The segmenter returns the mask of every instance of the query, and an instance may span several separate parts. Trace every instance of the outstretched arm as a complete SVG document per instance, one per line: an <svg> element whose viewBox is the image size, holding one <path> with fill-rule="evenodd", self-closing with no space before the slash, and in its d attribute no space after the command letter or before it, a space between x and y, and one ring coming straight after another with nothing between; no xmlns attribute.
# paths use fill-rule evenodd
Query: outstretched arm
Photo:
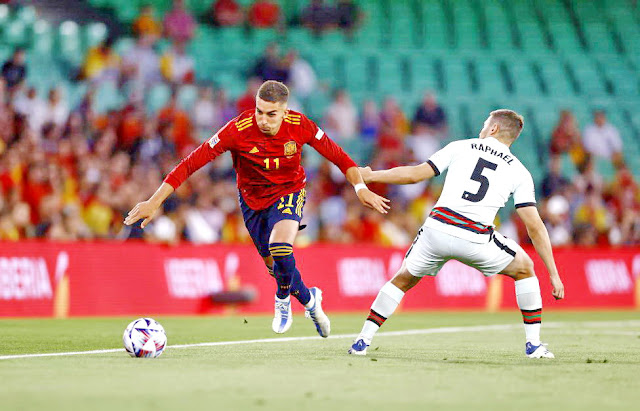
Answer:
<svg viewBox="0 0 640 411"><path fill-rule="evenodd" d="M363 205L369 208L374 209L383 214L387 214L387 210L390 209L389 200L374 193L367 188L361 175L357 167L350 167L345 174L346 179L353 185L358 198Z"/></svg>
<svg viewBox="0 0 640 411"><path fill-rule="evenodd" d="M564 287L558 272L553 255L552 248L548 232L535 206L518 207L516 211L525 224L529 236L538 254L542 259L548 271L553 289L552 294L556 299L560 299L564 298Z"/></svg>
<svg viewBox="0 0 640 411"><path fill-rule="evenodd" d="M176 189L192 174L206 164L228 149L227 141L221 141L217 133L209 140L205 142L186 157L165 177L164 181L152 196L148 200L138 203L128 214L124 222L127 225L131 225L142 219L141 228L143 228L153 219L156 212L169 195Z"/></svg>
<svg viewBox="0 0 640 411"><path fill-rule="evenodd" d="M393 184L413 184L434 177L436 173L433 167L428 161L419 165L413 166L402 166L386 170L372 171L370 167L359 168L365 182Z"/></svg>
<svg viewBox="0 0 640 411"><path fill-rule="evenodd" d="M130 225L144 218L140 228L144 228L153 218L156 212L165 200L175 189L169 184L164 181L154 194L146 201L138 203L128 214L124 222L126 225Z"/></svg>
<svg viewBox="0 0 640 411"><path fill-rule="evenodd" d="M357 197L363 205L369 208L374 209L383 214L387 214L389 200L372 192L367 188L355 162L334 142L318 128L316 133L309 143L319 153L338 167L344 173L346 178L354 187Z"/></svg>

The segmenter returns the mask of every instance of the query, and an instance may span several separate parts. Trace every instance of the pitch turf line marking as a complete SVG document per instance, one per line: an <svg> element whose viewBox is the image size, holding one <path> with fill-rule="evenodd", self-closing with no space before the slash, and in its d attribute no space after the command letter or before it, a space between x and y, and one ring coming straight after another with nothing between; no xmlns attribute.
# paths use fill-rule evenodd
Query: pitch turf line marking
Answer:
<svg viewBox="0 0 640 411"><path fill-rule="evenodd" d="M377 333L375 337L386 336L423 335L430 334L443 334L463 332L502 331L523 327L519 323L517 324L506 324L452 327L445 327L396 331L382 332ZM176 345L167 346L167 348L175 349L198 347L204 347L238 345L262 343L292 342L296 341L319 340L322 338L318 336L307 336L303 337L294 337L274 338L247 340L212 342ZM595 328L617 326L621 327L636 326L640 327L640 321L636 320L630 320L628 321L601 321L579 322L548 322L544 323L544 328L563 328L569 325ZM71 356L76 355L101 354L107 353L124 352L123 348L111 349L84 351L52 353L26 354L0 356L0 360L42 357ZM355 338L358 334L341 334L329 336L328 339L336 339Z"/></svg>

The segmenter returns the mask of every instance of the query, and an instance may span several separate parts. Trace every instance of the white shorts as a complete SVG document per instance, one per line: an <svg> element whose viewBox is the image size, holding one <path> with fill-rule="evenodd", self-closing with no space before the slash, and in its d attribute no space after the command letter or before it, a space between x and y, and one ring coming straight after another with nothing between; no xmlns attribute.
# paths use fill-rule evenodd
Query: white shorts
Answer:
<svg viewBox="0 0 640 411"><path fill-rule="evenodd" d="M510 264L518 251L524 253L521 247L514 241L494 231L491 237L487 236L487 243L475 243L432 228L422 227L405 257L406 267L413 276L420 277L427 275L435 276L445 263L452 259L459 261L480 271L486 276L494 275L500 272Z"/></svg>

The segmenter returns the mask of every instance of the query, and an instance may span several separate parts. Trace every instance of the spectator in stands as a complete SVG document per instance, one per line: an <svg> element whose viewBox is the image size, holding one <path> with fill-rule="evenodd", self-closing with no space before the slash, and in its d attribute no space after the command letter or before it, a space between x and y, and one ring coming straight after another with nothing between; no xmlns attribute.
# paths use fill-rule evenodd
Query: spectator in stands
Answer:
<svg viewBox="0 0 640 411"><path fill-rule="evenodd" d="M336 16L337 26L344 31L347 35L351 36L359 23L361 15L359 8L352 0L338 0L336 7Z"/></svg>
<svg viewBox="0 0 640 411"><path fill-rule="evenodd" d="M549 150L552 155L557 155L569 153L574 164L577 165L582 164L585 160L585 153L582 145L580 131L575 118L572 112L568 110L562 110L557 124L552 134Z"/></svg>
<svg viewBox="0 0 640 411"><path fill-rule="evenodd" d="M549 198L545 205L545 225L548 231L551 242L553 246L560 246L572 244L572 236L571 223L569 213L569 204L566 198L561 193Z"/></svg>
<svg viewBox="0 0 640 411"><path fill-rule="evenodd" d="M289 75L289 70L281 56L279 46L277 43L271 43L266 47L265 52L256 63L252 71L252 73L263 81L270 80L274 80L286 83L288 83Z"/></svg>
<svg viewBox="0 0 640 411"><path fill-rule="evenodd" d="M372 100L368 100L364 102L360 124L360 136L366 141L373 142L377 139L381 123L381 117L376 102Z"/></svg>
<svg viewBox="0 0 640 411"><path fill-rule="evenodd" d="M26 119L28 127L39 136L42 130L42 127L46 121L47 113L47 107L44 101L37 96L37 92L34 87L30 87L26 92L19 92L14 99L13 104L15 111Z"/></svg>
<svg viewBox="0 0 640 411"><path fill-rule="evenodd" d="M218 0L211 6L211 14L214 25L225 27L226 26L237 26L243 23L244 17L244 13L241 6L234 0Z"/></svg>
<svg viewBox="0 0 640 411"><path fill-rule="evenodd" d="M622 151L623 145L618 129L608 122L604 111L597 110L593 112L594 122L585 128L584 133L584 146L587 152L593 156L600 157L614 161L617 164L621 163L623 159Z"/></svg>
<svg viewBox="0 0 640 411"><path fill-rule="evenodd" d="M98 45L89 49L82 68L82 74L83 78L94 82L113 81L117 81L120 73L120 58L112 48L114 39L108 37L105 41Z"/></svg>
<svg viewBox="0 0 640 411"><path fill-rule="evenodd" d="M607 233L611 223L611 219L603 200L602 192L591 186L586 189L586 195L583 201L578 207L575 213L574 220L574 224L578 227L587 226L595 229L597 234L596 241L607 242ZM594 240L590 239L587 241L592 242Z"/></svg>
<svg viewBox="0 0 640 411"><path fill-rule="evenodd" d="M227 93L224 88L219 88L216 93L216 104L221 115L222 120L220 124L225 124L239 114L235 105L229 98Z"/></svg>
<svg viewBox="0 0 640 411"><path fill-rule="evenodd" d="M166 125L170 126L170 131L169 136L170 140L176 147L177 152L181 154L189 151L193 149L194 142L191 133L191 123L188 114L177 105L177 94L173 92L167 105L161 109L158 115L158 118L160 126Z"/></svg>
<svg viewBox="0 0 640 411"><path fill-rule="evenodd" d="M140 14L134 22L132 27L134 34L138 37L148 36L155 40L161 36L162 32L162 27L155 17L155 11L152 3L148 3L141 8Z"/></svg>
<svg viewBox="0 0 640 411"><path fill-rule="evenodd" d="M248 22L251 27L256 28L275 28L281 23L281 12L278 4L269 0L256 0L248 11Z"/></svg>
<svg viewBox="0 0 640 411"><path fill-rule="evenodd" d="M66 103L62 100L61 92L59 88L54 88L49 91L49 93L47 102L45 122L51 123L57 127L63 127L67 122L68 117L70 112L68 107Z"/></svg>
<svg viewBox="0 0 640 411"><path fill-rule="evenodd" d="M315 35L319 35L328 30L336 27L336 12L334 8L325 4L323 0L312 0L310 4L302 11L301 20L303 26L311 30Z"/></svg>
<svg viewBox="0 0 640 411"><path fill-rule="evenodd" d="M424 97L422 103L416 110L413 120L414 133L420 135L436 139L440 141L446 138L447 132L447 123L446 116L443 109L437 102L435 96L431 93L427 93Z"/></svg>
<svg viewBox="0 0 640 411"><path fill-rule="evenodd" d="M299 53L294 50L290 50L285 58L287 64L289 69L289 81L288 85L294 95L304 101L313 93L315 92L318 86L317 76L311 65L307 61L300 57Z"/></svg>
<svg viewBox="0 0 640 411"><path fill-rule="evenodd" d="M172 40L179 43L187 42L193 38L195 30L196 24L194 19L185 8L183 0L173 0L173 8L165 15L164 22L164 30L167 37Z"/></svg>
<svg viewBox="0 0 640 411"><path fill-rule="evenodd" d="M549 168L548 172L543 179L541 185L541 191L543 198L548 198L567 187L570 183L562 174L562 163L559 155L553 155L549 161Z"/></svg>
<svg viewBox="0 0 640 411"><path fill-rule="evenodd" d="M247 82L247 87L245 93L238 99L236 103L237 110L238 114L247 110L251 110L255 109L256 97L258 90L262 83L262 79L255 77L251 77Z"/></svg>
<svg viewBox="0 0 640 411"><path fill-rule="evenodd" d="M153 47L154 38L147 35L143 35L138 38L135 45L123 57L123 73L126 80L132 81L132 87L137 93L142 95L154 84L162 80L160 69L160 59Z"/></svg>
<svg viewBox="0 0 640 411"><path fill-rule="evenodd" d="M220 112L214 101L214 93L212 87L201 87L199 91L199 96L193 107L193 120L197 135L198 140L201 142L211 137L217 130L222 125Z"/></svg>
<svg viewBox="0 0 640 411"><path fill-rule="evenodd" d="M172 47L167 50L161 59L161 70L166 80L176 85L193 83L194 79L194 67L195 63L192 57L185 52L185 43L175 42Z"/></svg>
<svg viewBox="0 0 640 411"><path fill-rule="evenodd" d="M17 48L13 53L12 58L4 63L1 70L2 76L5 80L9 91L11 92L20 86L23 82L27 74L27 70L25 62L25 53L23 49Z"/></svg>
<svg viewBox="0 0 640 411"><path fill-rule="evenodd" d="M324 119L324 123L328 134L333 138L340 141L349 140L357 137L358 127L358 113L349 96L345 90L338 90L335 94L332 102L327 109Z"/></svg>

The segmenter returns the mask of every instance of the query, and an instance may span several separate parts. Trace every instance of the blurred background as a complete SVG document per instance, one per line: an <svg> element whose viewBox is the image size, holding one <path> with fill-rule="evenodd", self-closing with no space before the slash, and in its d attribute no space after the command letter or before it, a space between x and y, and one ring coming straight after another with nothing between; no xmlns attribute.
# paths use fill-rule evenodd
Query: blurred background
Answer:
<svg viewBox="0 0 640 411"><path fill-rule="evenodd" d="M251 243L239 212L233 171L228 153L194 175L164 204L163 213L146 231L121 225L130 207L150 196L177 162L242 110L253 108L256 89L264 79L284 81L292 90L291 108L306 113L361 164L379 168L421 163L451 140L477 136L488 113L495 108L512 108L525 116L525 129L512 150L533 174L541 212L555 246L638 245L640 241L640 9L634 0L421 0L175 0L36 0L0 2L0 240L13 241L36 238L64 241L135 238L164 243ZM319 242L370 244L400 247L408 245L436 200L444 180L404 187L375 186L371 188L392 200L392 211L386 218L362 208L337 169L307 147L304 159L309 182L300 245ZM498 230L526 245L528 237L511 204L497 217Z"/></svg>

